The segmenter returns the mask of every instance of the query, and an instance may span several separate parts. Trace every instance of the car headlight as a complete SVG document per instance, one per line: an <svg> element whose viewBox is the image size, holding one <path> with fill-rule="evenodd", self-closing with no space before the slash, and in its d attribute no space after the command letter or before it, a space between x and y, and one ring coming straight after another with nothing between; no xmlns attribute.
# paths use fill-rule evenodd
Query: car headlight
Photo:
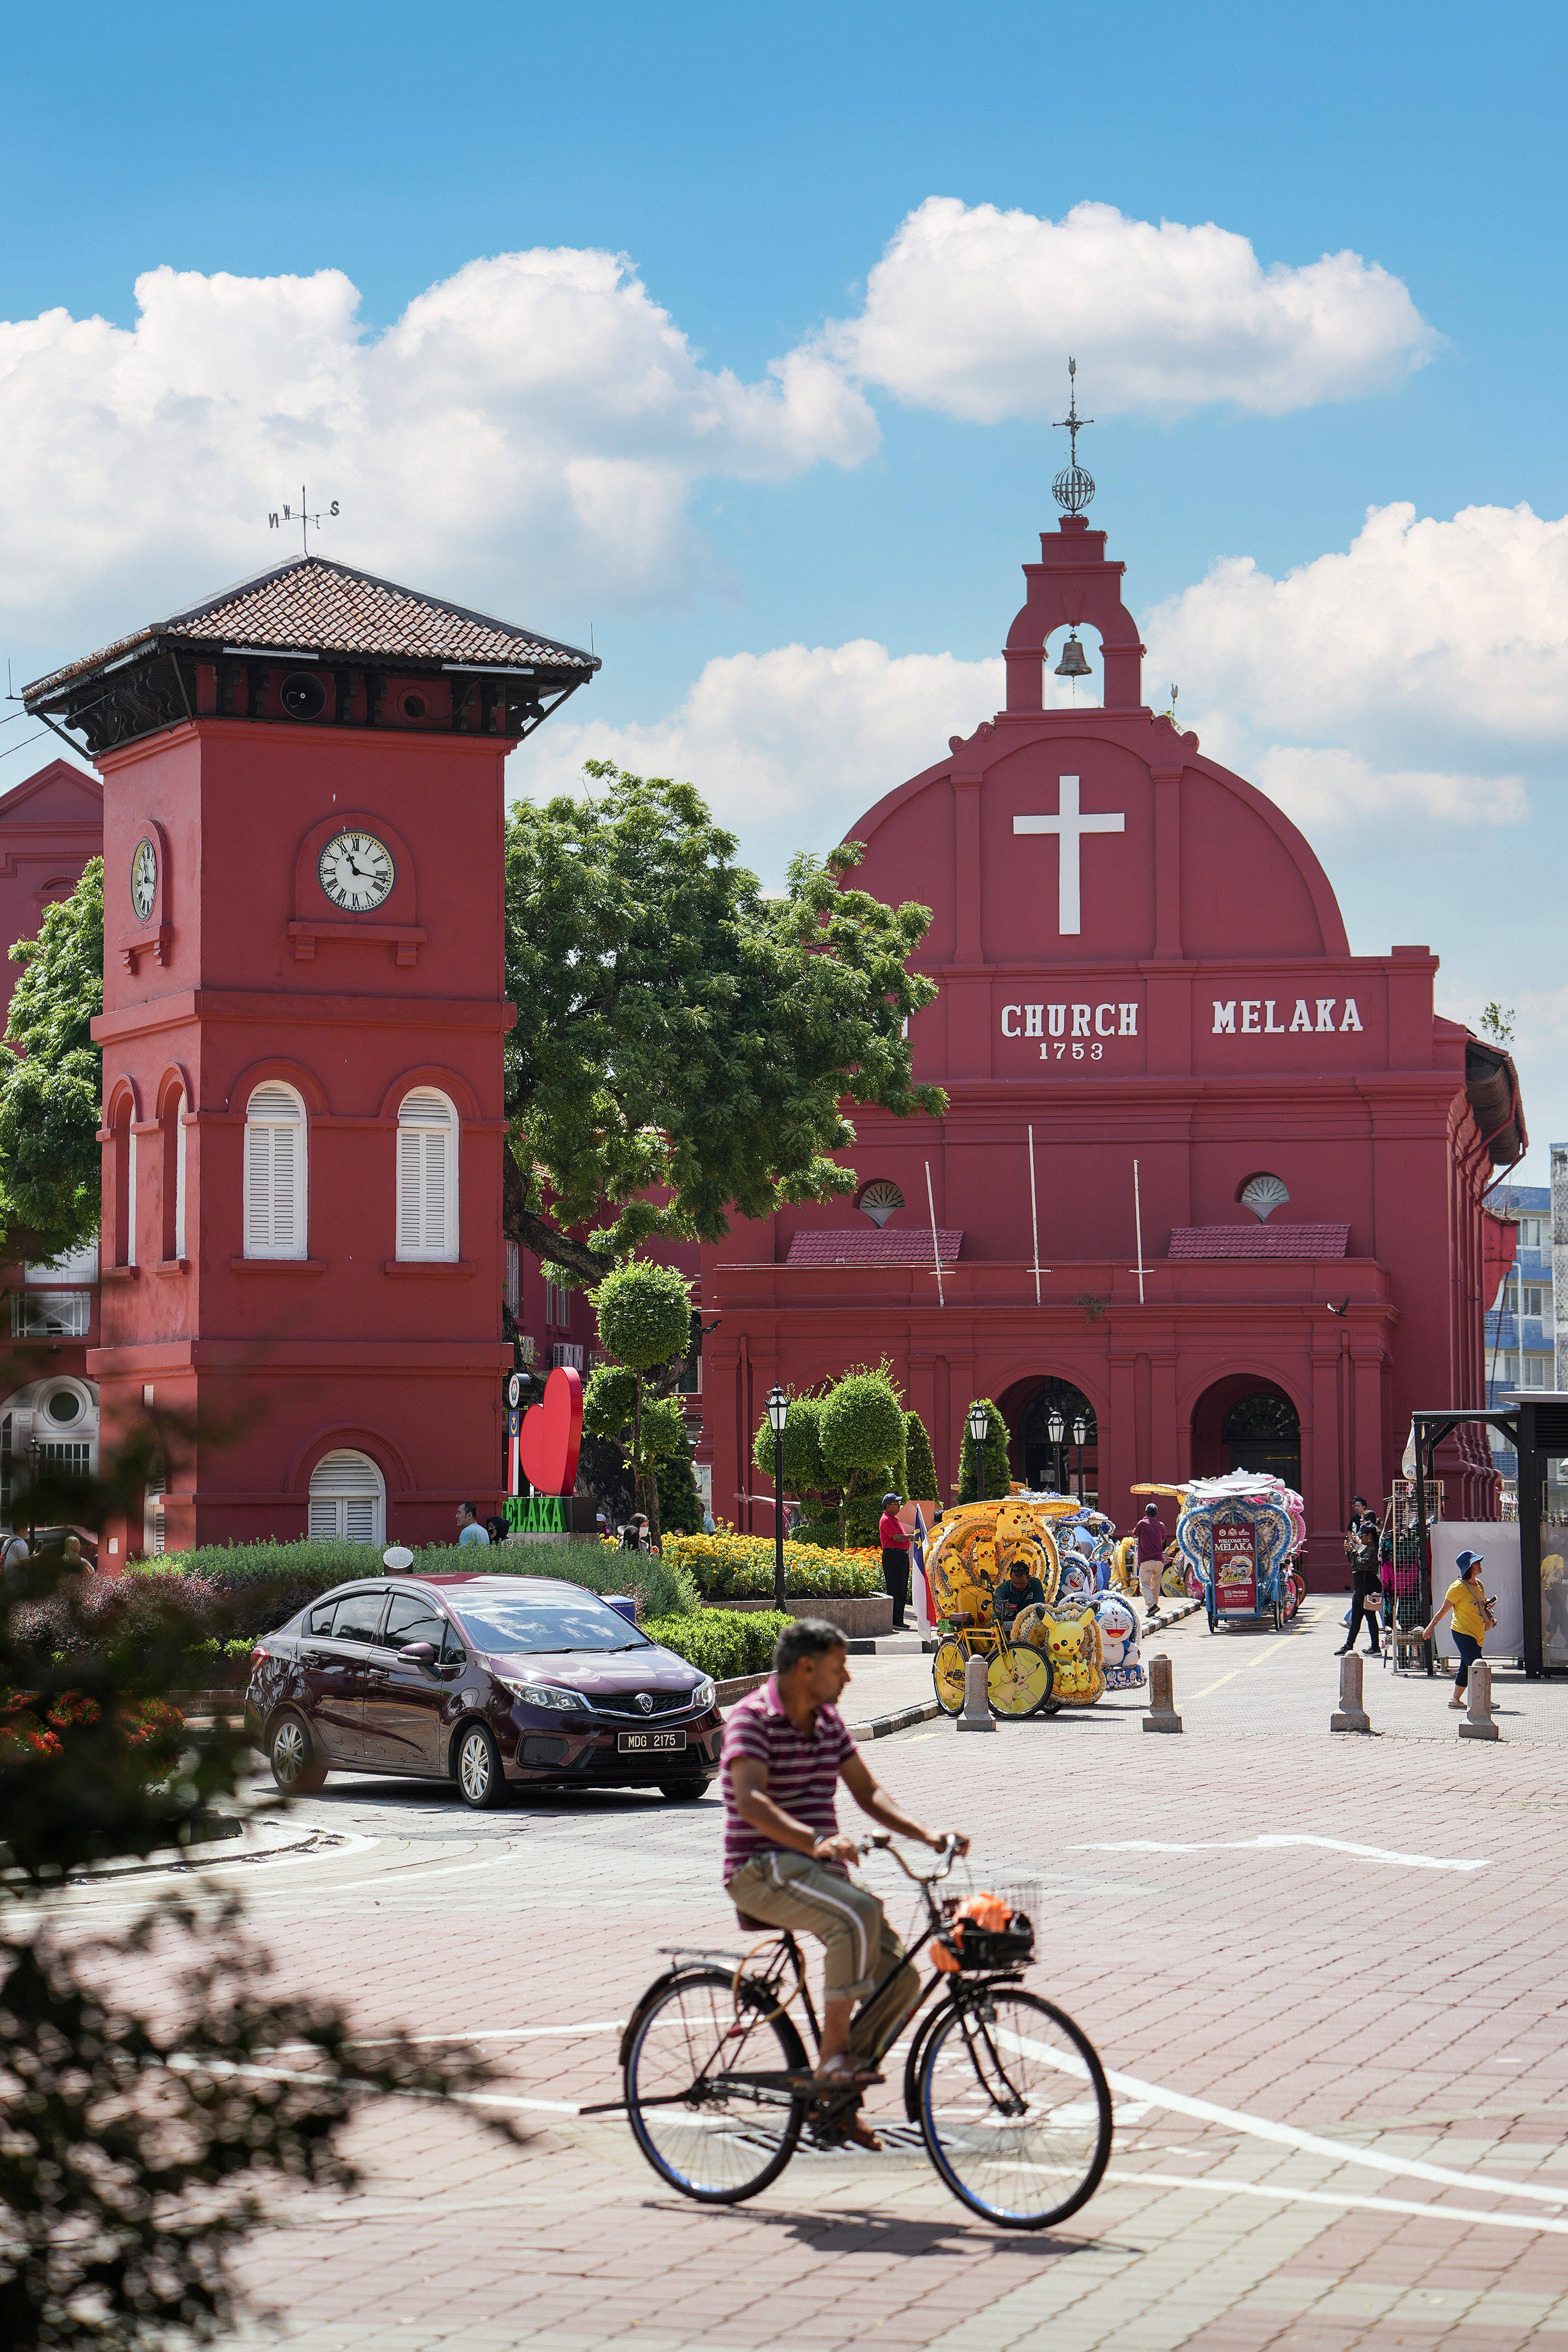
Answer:
<svg viewBox="0 0 1568 2352"><path fill-rule="evenodd" d="M691 1695L690 1704L695 1710L706 1712L714 1706L716 1696L716 1684L710 1679L702 1682Z"/></svg>
<svg viewBox="0 0 1568 2352"><path fill-rule="evenodd" d="M507 1680L503 1685L516 1696L533 1706L564 1712L587 1711L587 1703L578 1692L549 1685Z"/></svg>

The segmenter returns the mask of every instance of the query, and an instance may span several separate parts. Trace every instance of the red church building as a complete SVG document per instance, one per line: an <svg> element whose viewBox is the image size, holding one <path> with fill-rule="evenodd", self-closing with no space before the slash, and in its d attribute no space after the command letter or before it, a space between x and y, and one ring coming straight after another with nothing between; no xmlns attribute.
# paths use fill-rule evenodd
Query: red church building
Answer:
<svg viewBox="0 0 1568 2352"><path fill-rule="evenodd" d="M1351 1496L1386 1494L1415 1407L1484 1402L1482 1322L1507 1245L1482 1196L1527 1141L1511 1063L1433 1011L1437 956L1423 943L1354 957L1331 885L1311 846L1278 807L1142 699L1140 640L1103 537L1076 514L1044 534L1006 646L1007 708L844 830L866 847L857 886L935 910L919 961L939 992L911 1024L915 1076L945 1087L950 1108L936 1122L856 1112L856 1204L788 1209L705 1251L705 1444L716 1514L770 1531L750 1448L772 1383L803 1390L854 1362L886 1359L928 1426L949 1495L970 1401L992 1397L1014 1431L1015 1472L1035 1484L1077 1481L1125 1525L1134 1483L1266 1465L1304 1491L1316 1571L1338 1577ZM1083 634L1103 649L1103 707L1043 708L1044 665ZM1490 1516L1498 1483L1480 1443L1448 1461L1449 1515Z"/></svg>
<svg viewBox="0 0 1568 2352"><path fill-rule="evenodd" d="M504 764L509 751L600 666L592 655L329 562L299 559L129 636L28 688L28 708L81 733L103 779L105 950L101 1328L85 1358L108 1441L152 1406L199 1429L142 1522L106 1529L104 1566L146 1549L309 1533L423 1543L449 1538L457 1500L495 1498L500 1475L505 1260L501 1225L504 1036L511 1023L504 956Z"/></svg>

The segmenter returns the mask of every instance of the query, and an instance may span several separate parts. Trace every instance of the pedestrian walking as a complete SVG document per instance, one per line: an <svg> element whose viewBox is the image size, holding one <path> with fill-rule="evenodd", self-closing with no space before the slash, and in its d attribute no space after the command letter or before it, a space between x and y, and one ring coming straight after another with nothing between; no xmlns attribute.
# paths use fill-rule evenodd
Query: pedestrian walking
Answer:
<svg viewBox="0 0 1568 2352"><path fill-rule="evenodd" d="M456 1516L459 1528L457 1540L459 1547L471 1546L488 1546L490 1538L486 1528L479 1520L476 1504L471 1500L459 1503Z"/></svg>
<svg viewBox="0 0 1568 2352"><path fill-rule="evenodd" d="M1378 1560L1378 1524L1362 1495L1353 1497L1353 1511L1346 1536L1346 1551L1353 1571L1353 1596L1345 1643L1335 1654L1343 1655L1354 1648L1356 1638L1364 1616L1369 1638L1367 1654L1377 1654L1380 1649L1378 1603L1381 1594L1381 1575Z"/></svg>
<svg viewBox="0 0 1568 2352"><path fill-rule="evenodd" d="M1138 1577L1146 1616L1151 1620L1159 1614L1166 1535L1155 1505L1149 1503L1135 1528Z"/></svg>
<svg viewBox="0 0 1568 2352"><path fill-rule="evenodd" d="M879 1529L883 1581L894 1605L894 1631L904 1630L910 1587L911 1537L899 1519L900 1496L891 1491L883 1496Z"/></svg>
<svg viewBox="0 0 1568 2352"><path fill-rule="evenodd" d="M1429 1643L1443 1617L1452 1612L1454 1640L1459 1661L1449 1706L1456 1709L1464 1706L1470 1665L1481 1655L1485 1636L1495 1621L1495 1608L1477 1574L1485 1556L1468 1549L1459 1551L1456 1560L1457 1577L1448 1588L1442 1603L1422 1632L1422 1638Z"/></svg>

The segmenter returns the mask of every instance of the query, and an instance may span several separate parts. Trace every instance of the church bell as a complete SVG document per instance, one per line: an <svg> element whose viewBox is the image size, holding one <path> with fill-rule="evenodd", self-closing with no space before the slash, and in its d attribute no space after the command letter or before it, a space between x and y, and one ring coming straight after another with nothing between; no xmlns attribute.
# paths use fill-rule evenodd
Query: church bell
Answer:
<svg viewBox="0 0 1568 2352"><path fill-rule="evenodd" d="M1073 678L1085 677L1091 675L1090 666L1075 629L1070 635L1053 675Z"/></svg>

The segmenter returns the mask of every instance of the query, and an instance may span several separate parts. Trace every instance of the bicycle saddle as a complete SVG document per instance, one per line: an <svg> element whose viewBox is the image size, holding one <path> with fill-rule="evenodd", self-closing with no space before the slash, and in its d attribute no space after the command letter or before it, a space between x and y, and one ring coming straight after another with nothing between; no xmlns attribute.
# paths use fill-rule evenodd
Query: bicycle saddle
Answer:
<svg viewBox="0 0 1568 2352"><path fill-rule="evenodd" d="M737 1908L736 1914L738 1924L743 1930L750 1932L762 1933L768 1932L771 1923L752 1916Z"/></svg>

